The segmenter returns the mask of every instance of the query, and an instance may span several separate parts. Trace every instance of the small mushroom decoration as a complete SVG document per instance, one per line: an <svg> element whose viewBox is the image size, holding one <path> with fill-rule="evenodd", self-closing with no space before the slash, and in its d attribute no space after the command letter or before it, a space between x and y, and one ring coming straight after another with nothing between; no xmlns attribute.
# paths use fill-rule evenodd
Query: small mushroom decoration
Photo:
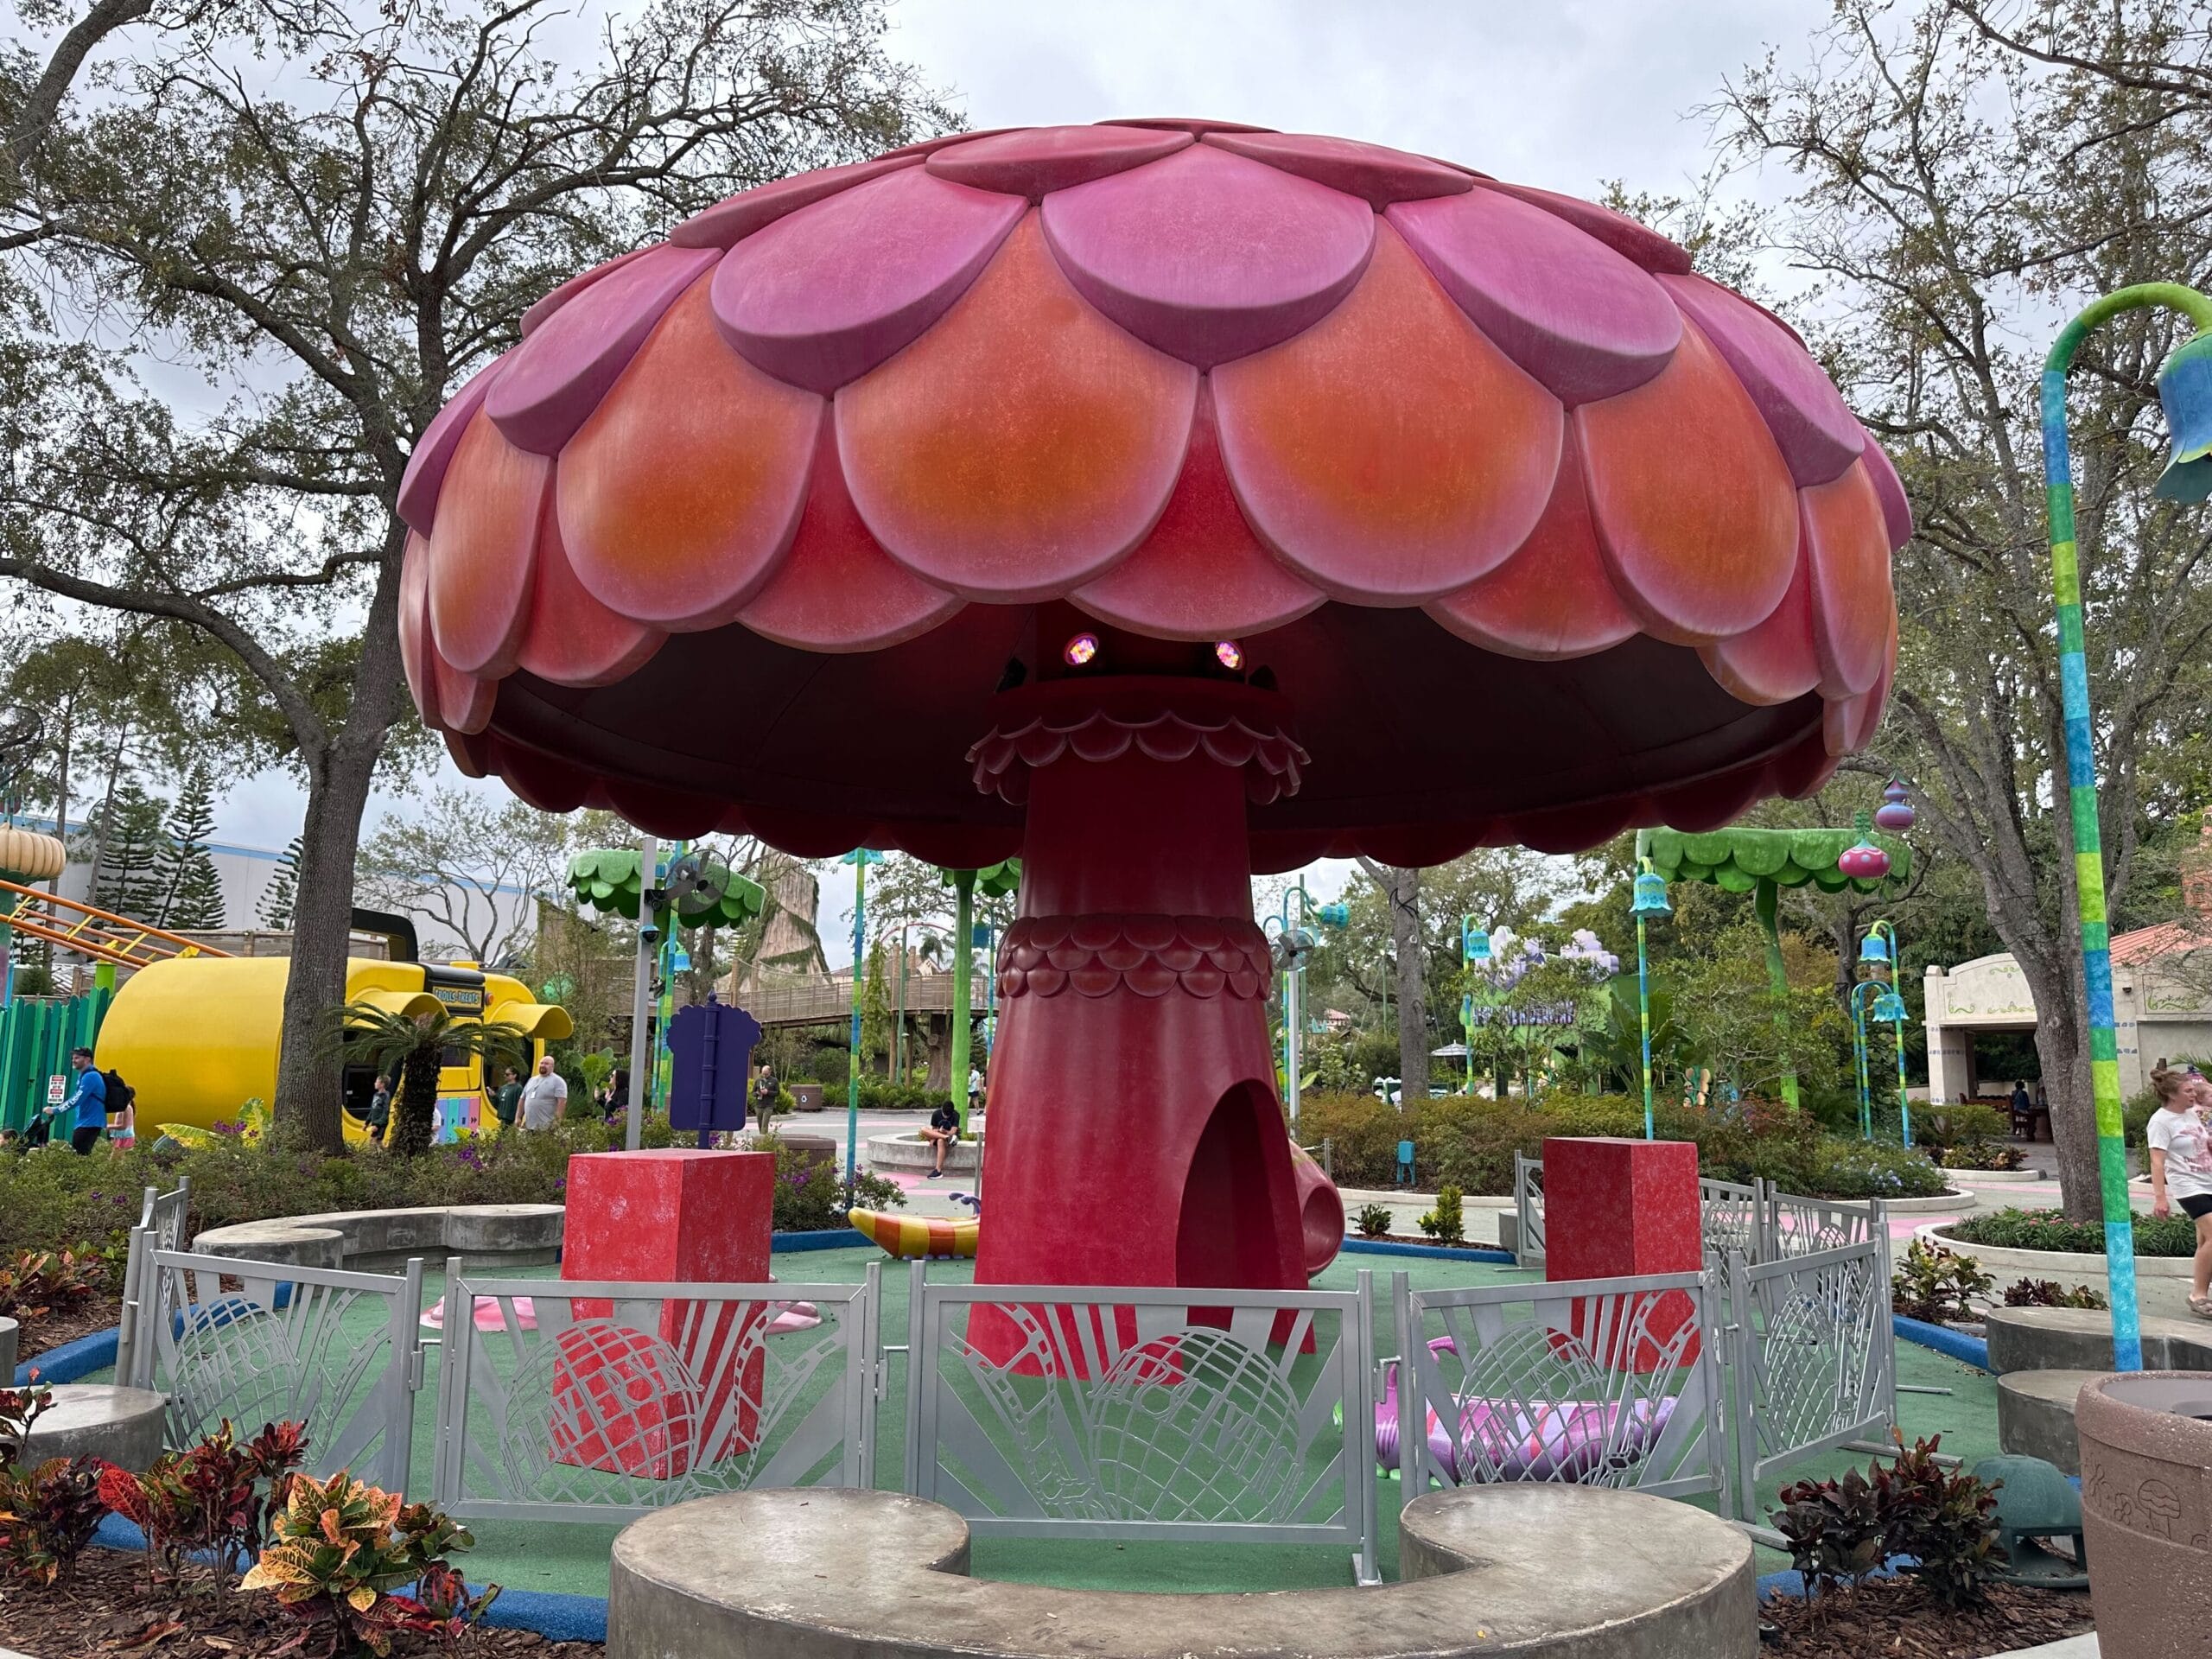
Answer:
<svg viewBox="0 0 2212 1659"><path fill-rule="evenodd" d="M1895 833L1902 833L1911 830L1916 820L1915 811L1910 802L1905 786L1899 781L1892 779L1884 790L1884 804L1873 813L1873 823L1878 829Z"/></svg>
<svg viewBox="0 0 2212 1659"><path fill-rule="evenodd" d="M1891 867L1890 855L1870 839L1872 824L1872 817L1863 810L1856 816L1855 825L1860 835L1859 841L1838 856L1837 866L1846 875L1856 879L1876 880L1887 875Z"/></svg>

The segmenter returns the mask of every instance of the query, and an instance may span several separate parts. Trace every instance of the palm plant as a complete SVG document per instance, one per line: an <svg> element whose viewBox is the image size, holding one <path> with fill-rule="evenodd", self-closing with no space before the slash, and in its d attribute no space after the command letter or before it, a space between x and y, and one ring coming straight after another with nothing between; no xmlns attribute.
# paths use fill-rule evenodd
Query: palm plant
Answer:
<svg viewBox="0 0 2212 1659"><path fill-rule="evenodd" d="M340 1043L346 1059L374 1065L379 1073L397 1070L398 1080L393 1100L389 1145L398 1155L417 1156L430 1145L442 1067L481 1058L487 1073L501 1060L519 1065L528 1052L528 1033L516 1024L456 1017L442 1006L415 1014L387 1009L366 1001L354 1001L339 1009Z"/></svg>

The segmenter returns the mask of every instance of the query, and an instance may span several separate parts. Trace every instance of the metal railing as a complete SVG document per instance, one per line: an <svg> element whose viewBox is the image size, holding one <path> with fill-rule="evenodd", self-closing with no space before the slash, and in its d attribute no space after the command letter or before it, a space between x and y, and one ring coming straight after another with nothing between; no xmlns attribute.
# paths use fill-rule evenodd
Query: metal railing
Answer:
<svg viewBox="0 0 2212 1659"><path fill-rule="evenodd" d="M1707 1268L1717 1267L1732 1249L1756 1259L1763 1259L1764 1186L1756 1181L1750 1186L1701 1177L1700 1185L1703 1255Z"/></svg>
<svg viewBox="0 0 2212 1659"><path fill-rule="evenodd" d="M175 1251L181 1249L190 1198L190 1177L181 1177L178 1188L165 1195L151 1185L144 1189L140 1218L130 1235L118 1319L118 1338L115 1372L120 1381L137 1374L137 1335L141 1324L142 1281L148 1255L155 1249Z"/></svg>
<svg viewBox="0 0 2212 1659"><path fill-rule="evenodd" d="M1770 1185L1764 1185L1762 1244L1757 1260L1770 1261L1810 1255L1847 1245L1887 1240L1886 1209L1880 1199L1859 1203L1809 1198L1783 1193Z"/></svg>
<svg viewBox="0 0 2212 1659"><path fill-rule="evenodd" d="M919 1262L912 1268L905 1490L957 1510L975 1535L1350 1544L1359 1582L1379 1580L1371 1395L1372 1281L1363 1270L1352 1292L934 1284Z"/></svg>
<svg viewBox="0 0 2212 1659"><path fill-rule="evenodd" d="M1545 1226L1542 1185L1543 1170L1541 1158L1531 1158L1516 1151L1515 1154L1514 1205L1517 1230L1516 1261L1522 1264L1545 1255Z"/></svg>
<svg viewBox="0 0 2212 1659"><path fill-rule="evenodd" d="M435 1501L454 1516L609 1522L692 1498L754 1487L862 1486L870 1484L879 1356L880 1267L856 1285L645 1283L471 1278L458 1258L448 1268L433 1482Z"/></svg>
<svg viewBox="0 0 2212 1659"><path fill-rule="evenodd" d="M1713 1493L1729 1513L1732 1476L1726 1451L1714 1300L1702 1273L1447 1290L1415 1289L1403 1273L1394 1275L1393 1302L1400 1356L1384 1365L1376 1420L1376 1456L1399 1468L1402 1504L1438 1486L1518 1481L1625 1487L1668 1497Z"/></svg>
<svg viewBox="0 0 2212 1659"><path fill-rule="evenodd" d="M248 1435L266 1423L296 1421L308 1427L309 1471L321 1476L343 1467L393 1493L406 1489L411 1452L415 1392L423 1382L419 1325L423 1263L416 1258L397 1276L247 1262L153 1248L143 1258L139 1331L131 1376L118 1379L168 1395L165 1439L173 1448L191 1445L227 1420ZM225 1289L225 1276L238 1278L242 1289Z"/></svg>

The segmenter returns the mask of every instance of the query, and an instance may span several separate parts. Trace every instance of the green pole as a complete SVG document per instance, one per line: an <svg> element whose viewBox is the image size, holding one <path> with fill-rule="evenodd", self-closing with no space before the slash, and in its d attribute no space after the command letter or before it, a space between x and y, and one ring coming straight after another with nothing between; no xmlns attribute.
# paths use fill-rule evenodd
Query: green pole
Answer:
<svg viewBox="0 0 2212 1659"><path fill-rule="evenodd" d="M1763 877L1758 880L1754 895L1754 912L1764 937L1765 959L1770 990L1777 1001L1776 1021L1782 1043L1781 1088L1785 1106L1793 1112L1800 1109L1800 1087L1789 1043L1788 980L1778 935L1778 886L1770 879Z"/></svg>
<svg viewBox="0 0 2212 1659"><path fill-rule="evenodd" d="M1642 1077L1646 1141L1656 1140L1650 1030L1646 918L1640 910L1636 913ZM1648 831L1638 830L1636 843L1637 874L1650 873L1651 868L1648 855Z"/></svg>
<svg viewBox="0 0 2212 1659"><path fill-rule="evenodd" d="M976 873L972 870L952 871L956 896L957 922L957 976L952 988L951 1036L950 1071L951 1090L959 1121L959 1133L964 1138L969 1133L969 1098L966 1082L970 1067L971 987L974 969L973 907Z"/></svg>
<svg viewBox="0 0 2212 1659"><path fill-rule="evenodd" d="M672 1052L668 1038L674 1012L673 960L677 946L676 911L671 903L655 912L662 933L657 963L661 988L656 1005L655 1048L652 1071L652 1090L647 1103L665 1110L672 1083ZM675 863L685 855L689 842L679 839L667 849L665 868L672 870ZM653 881L646 885L660 886L658 868Z"/></svg>
<svg viewBox="0 0 2212 1659"><path fill-rule="evenodd" d="M1909 1149L1913 1144L1910 1118L1904 1045L1905 1010L1903 989L1901 944L1893 921L1879 918L1867 928L1870 937L1878 933L1885 936L1890 949L1891 971L1890 985L1900 1012L1893 1021L1900 1122L1901 1143Z"/></svg>
<svg viewBox="0 0 2212 1659"><path fill-rule="evenodd" d="M1850 1000L1852 1014L1862 1139L1872 1140L1872 1122L1869 1043L1865 1018L1865 999L1862 994L1873 982L1862 981L1853 985Z"/></svg>
<svg viewBox="0 0 2212 1659"><path fill-rule="evenodd" d="M2094 301L2062 330L2047 356L2041 380L2041 418L2071 823L2075 842L2078 926L2083 969L2116 1370L2141 1370L2139 1308L2117 1055L2090 701L2087 677L2082 593L2065 410L2066 372L2088 332L2112 317L2136 308L2163 305L2181 311L2195 325L2199 342L2212 330L2212 299L2177 283L2150 283L2125 288Z"/></svg>

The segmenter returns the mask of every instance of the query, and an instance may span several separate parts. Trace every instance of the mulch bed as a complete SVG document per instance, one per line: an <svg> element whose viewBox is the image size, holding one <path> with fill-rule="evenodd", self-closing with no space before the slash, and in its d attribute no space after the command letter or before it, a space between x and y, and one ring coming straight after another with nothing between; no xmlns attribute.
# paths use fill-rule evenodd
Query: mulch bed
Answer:
<svg viewBox="0 0 2212 1659"><path fill-rule="evenodd" d="M2094 1629L2088 1592L2037 1589L2004 1584L1990 1586L1985 1605L1967 1611L1944 1609L1913 1579L1900 1577L1871 1581L1809 1604L1795 1598L1774 1597L1762 1604L1761 1619L1776 1632L1762 1641L1762 1655L1783 1659L1975 1659L2050 1643Z"/></svg>
<svg viewBox="0 0 2212 1659"><path fill-rule="evenodd" d="M120 1319L120 1294L102 1293L70 1309L54 1309L31 1318L18 1317L18 1363L78 1338L115 1326Z"/></svg>
<svg viewBox="0 0 2212 1659"><path fill-rule="evenodd" d="M0 1592L0 1643L40 1659L77 1659L77 1656L138 1654L158 1659L269 1659L301 1634L299 1622L266 1611L275 1605L268 1595L234 1596L227 1615L218 1611L202 1580L188 1597L151 1587L143 1555L92 1548L81 1557L73 1580L66 1587L47 1591L10 1586ZM479 1629L462 1645L463 1659L603 1659L604 1647L595 1643L556 1643L526 1630ZM435 1644L404 1635L394 1643L395 1656L434 1654Z"/></svg>

